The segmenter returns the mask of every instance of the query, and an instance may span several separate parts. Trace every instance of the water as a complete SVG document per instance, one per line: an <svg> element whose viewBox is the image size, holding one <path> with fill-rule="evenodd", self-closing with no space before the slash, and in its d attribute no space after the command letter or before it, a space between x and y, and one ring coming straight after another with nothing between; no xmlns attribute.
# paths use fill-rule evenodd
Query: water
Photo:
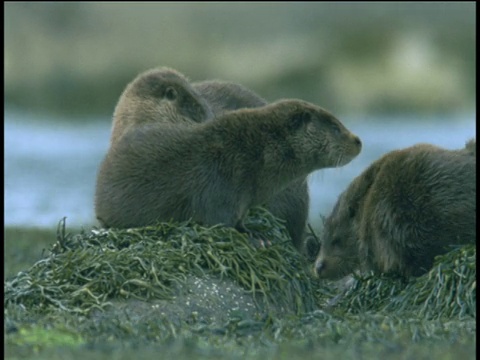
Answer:
<svg viewBox="0 0 480 360"><path fill-rule="evenodd" d="M34 226L54 229L61 218L66 216L68 227L87 227L97 225L93 209L94 187L98 167L108 148L111 122L109 118L92 121L70 123L39 118L17 112L7 111L5 117L5 226ZM475 114L454 117L423 119L419 122L407 117L387 118L364 122L351 118L341 118L346 126L361 138L364 145L361 154L349 164L341 168L320 170L309 176L311 201L310 222L318 223L321 214L326 216L330 212L338 196L348 185L354 177L358 175L373 161L388 151L421 142L427 142L450 149L462 148L467 139L475 136Z"/></svg>
<svg viewBox="0 0 480 360"><path fill-rule="evenodd" d="M16 225L54 228L60 219L66 215L68 226L87 226L94 225L93 200L96 172L102 158L108 147L110 128L110 120L106 119L96 122L69 124L65 122L53 122L46 119L33 119L21 114L6 112L5 120L5 226Z"/></svg>

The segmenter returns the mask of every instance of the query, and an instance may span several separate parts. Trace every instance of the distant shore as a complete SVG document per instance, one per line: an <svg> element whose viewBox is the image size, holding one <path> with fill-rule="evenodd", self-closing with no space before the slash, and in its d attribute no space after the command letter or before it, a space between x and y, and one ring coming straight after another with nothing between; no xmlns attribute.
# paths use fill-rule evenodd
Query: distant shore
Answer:
<svg viewBox="0 0 480 360"><path fill-rule="evenodd" d="M5 3L5 102L40 113L75 116L92 115L111 116L117 100L127 83L140 72L156 66L172 66L196 81L216 78L238 82L253 89L270 101L282 98L301 98L318 104L335 112L380 114L413 112L427 114L475 110L475 3L351 3L347 4L321 3L244 4L156 3L141 4L123 3Z"/></svg>

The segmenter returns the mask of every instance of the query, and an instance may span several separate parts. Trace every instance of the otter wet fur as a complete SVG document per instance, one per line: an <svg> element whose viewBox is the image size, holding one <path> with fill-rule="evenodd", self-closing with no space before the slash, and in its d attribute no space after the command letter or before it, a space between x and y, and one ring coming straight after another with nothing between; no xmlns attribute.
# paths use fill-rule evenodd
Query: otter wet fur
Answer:
<svg viewBox="0 0 480 360"><path fill-rule="evenodd" d="M255 108L265 106L268 102L251 90L239 84L217 80L210 80L192 83L192 86L208 103L215 116L219 116L228 111L244 108Z"/></svg>
<svg viewBox="0 0 480 360"><path fill-rule="evenodd" d="M428 271L433 265L434 257L447 252L454 245L476 242L476 169L475 141L471 139L463 150L448 150L426 144L419 144L402 150L392 151L376 161L351 183L347 189L341 194L331 214L325 221L321 247L314 266L314 273L321 278L338 279L356 270L373 270L380 273L389 273L404 276L418 276Z"/></svg>
<svg viewBox="0 0 480 360"><path fill-rule="evenodd" d="M285 225L294 245L299 251L304 252L303 245L309 209L309 194L307 178L302 177L291 182L291 184L272 198L265 206L273 215L285 221ZM200 82L192 83L193 88L207 101L215 116L220 116L226 112L243 108L257 108L267 105L267 101L251 90L239 84L218 80L210 80Z"/></svg>
<svg viewBox="0 0 480 360"><path fill-rule="evenodd" d="M122 94L116 106L113 117L111 144L115 143L129 130L148 123L158 123L182 125L191 125L203 122L212 118L213 114L205 99L195 91L185 76L174 69L164 67L162 68L149 70L136 77L126 88Z"/></svg>
<svg viewBox="0 0 480 360"><path fill-rule="evenodd" d="M250 108L263 106L267 104L265 100L249 89L239 84L217 80L205 81L190 84L186 76L173 69L164 67L147 71L141 74L130 83L123 93L115 109L111 140L111 144L116 143L121 136L131 129L139 125L148 123L185 125L192 126L205 121L214 119L225 112L242 108ZM295 246L301 250L304 232L308 215L309 204L308 185L305 177L292 182L290 186L273 198L265 207L276 216L285 220L285 224Z"/></svg>
<svg viewBox="0 0 480 360"><path fill-rule="evenodd" d="M190 219L205 225L221 224L243 230L242 219L250 207L268 202L273 196L283 190L293 181L321 168L341 166L351 161L361 150L361 141L343 126L334 116L317 106L300 100L285 100L254 109L243 109L227 112L211 121L200 120L195 126L180 126L170 119L142 121L136 112L132 115L135 119L112 143L98 173L95 200L95 207L97 218L103 226L122 228L144 226L160 221L181 221ZM165 102L164 85L155 83L162 80L154 73L142 75L131 83L121 96L129 98L140 110L142 100L150 104ZM160 105L160 111L165 118L171 113L163 111Z"/></svg>

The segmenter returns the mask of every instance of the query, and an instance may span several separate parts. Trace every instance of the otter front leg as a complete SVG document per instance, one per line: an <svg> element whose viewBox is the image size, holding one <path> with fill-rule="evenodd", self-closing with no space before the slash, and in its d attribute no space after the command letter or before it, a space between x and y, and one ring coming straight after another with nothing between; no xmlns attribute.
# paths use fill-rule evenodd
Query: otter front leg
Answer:
<svg viewBox="0 0 480 360"><path fill-rule="evenodd" d="M241 233L247 234L248 237L253 246L257 248L265 248L271 245L271 242L267 239L261 239L262 235L258 233L260 232L250 230L246 228L243 222L243 218L241 219L240 219L235 227L235 229Z"/></svg>
<svg viewBox="0 0 480 360"><path fill-rule="evenodd" d="M265 247L264 241L260 240L258 234L245 227L243 221L252 202L240 192L227 183L218 181L204 188L202 193L199 193L197 197L193 199L192 206L195 220L203 224L212 226L219 224L228 227L234 228L238 231L247 235L255 247Z"/></svg>
<svg viewBox="0 0 480 360"><path fill-rule="evenodd" d="M259 234L250 230L245 226L243 221L248 209L244 206L239 206L235 207L231 206L231 202L232 198L228 199L230 204L223 200L219 197L215 197L215 199L210 199L203 207L203 211L197 213L202 215L199 219L200 222L204 224L211 225L222 224L223 226L235 228L239 232L247 235L251 242L256 247L266 247L265 242L259 238ZM237 204L241 202L238 200Z"/></svg>
<svg viewBox="0 0 480 360"><path fill-rule="evenodd" d="M241 228L236 227L241 224L246 212L246 207L239 205L243 202L236 196L234 196L235 192L220 188L218 185L212 189L207 189L204 193L192 202L193 211L195 215L195 219L201 223L212 226L214 225L221 224L227 227L233 227L240 231Z"/></svg>

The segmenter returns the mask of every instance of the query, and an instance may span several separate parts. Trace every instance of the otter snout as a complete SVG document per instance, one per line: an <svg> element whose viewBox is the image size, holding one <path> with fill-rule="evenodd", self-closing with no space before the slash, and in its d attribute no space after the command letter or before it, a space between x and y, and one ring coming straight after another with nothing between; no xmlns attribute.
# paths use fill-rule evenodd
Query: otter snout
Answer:
<svg viewBox="0 0 480 360"><path fill-rule="evenodd" d="M357 156L361 151L362 147L362 143L359 137L353 134L350 134L352 146L351 144L350 148L350 152L353 157Z"/></svg>
<svg viewBox="0 0 480 360"><path fill-rule="evenodd" d="M352 266L341 258L337 256L331 256L319 255L316 260L313 267L313 273L314 277L324 279L337 280L341 278L353 270Z"/></svg>
<svg viewBox="0 0 480 360"><path fill-rule="evenodd" d="M358 147L359 151L359 153L362 147L362 143L359 137L355 135L352 134L353 140L355 145Z"/></svg>
<svg viewBox="0 0 480 360"><path fill-rule="evenodd" d="M315 268L313 270L318 277L322 272L325 266L323 261L317 261L315 264Z"/></svg>
<svg viewBox="0 0 480 360"><path fill-rule="evenodd" d="M325 269L326 265L324 261L319 259L315 262L313 271L315 276L320 277L322 277L322 273Z"/></svg>
<svg viewBox="0 0 480 360"><path fill-rule="evenodd" d="M362 147L362 143L359 137L349 132L344 137L342 142L335 152L332 152L332 156L334 153L337 157L336 162L333 167L338 167L343 166L347 164L355 158L361 151Z"/></svg>

